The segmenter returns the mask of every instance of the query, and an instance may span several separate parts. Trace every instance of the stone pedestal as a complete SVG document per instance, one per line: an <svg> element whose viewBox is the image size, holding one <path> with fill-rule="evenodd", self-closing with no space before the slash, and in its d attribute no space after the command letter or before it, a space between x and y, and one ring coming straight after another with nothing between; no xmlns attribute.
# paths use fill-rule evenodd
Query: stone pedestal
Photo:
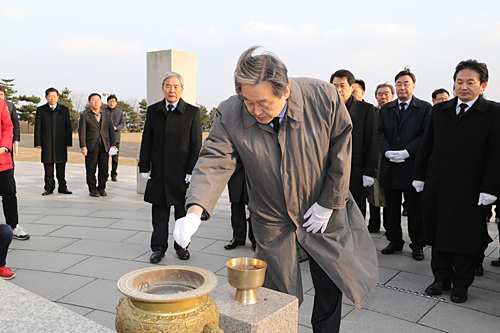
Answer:
<svg viewBox="0 0 500 333"><path fill-rule="evenodd" d="M282 333L297 332L298 326L298 299L293 296L265 288L261 287L256 290L259 301L253 305L244 305L233 302L233 298L236 290L231 285L227 284L214 290L210 295L216 301L219 311L219 327L226 332L251 333L273 333L278 332Z"/></svg>

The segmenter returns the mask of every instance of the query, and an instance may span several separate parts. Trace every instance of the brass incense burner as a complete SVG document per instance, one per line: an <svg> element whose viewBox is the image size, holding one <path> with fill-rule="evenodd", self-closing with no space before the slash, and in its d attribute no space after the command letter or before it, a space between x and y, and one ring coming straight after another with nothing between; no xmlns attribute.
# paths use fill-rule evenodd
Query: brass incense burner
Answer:
<svg viewBox="0 0 500 333"><path fill-rule="evenodd" d="M228 277L228 281L230 285L237 289L233 301L242 304L254 304L258 302L258 299L255 290L263 285L264 281L267 264L262 260L251 258L235 258L226 262Z"/></svg>
<svg viewBox="0 0 500 333"><path fill-rule="evenodd" d="M214 273L202 268L186 266L160 266L146 268L134 271L123 276L118 282L118 290L126 296L121 298L117 307L116 324L117 332L126 332L155 333L159 332L206 333L224 333L219 327L219 312L215 302L208 294L217 286L217 278Z"/></svg>

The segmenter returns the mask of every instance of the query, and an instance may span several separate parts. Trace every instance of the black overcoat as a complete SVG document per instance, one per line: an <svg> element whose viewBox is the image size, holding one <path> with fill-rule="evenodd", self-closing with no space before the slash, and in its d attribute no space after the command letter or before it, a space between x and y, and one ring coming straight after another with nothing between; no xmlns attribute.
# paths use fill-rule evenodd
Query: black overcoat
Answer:
<svg viewBox="0 0 500 333"><path fill-rule="evenodd" d="M37 108L35 119L35 125L34 146L36 147L41 146L41 163L63 163L67 162L67 147L72 145L72 129L69 110L67 107L57 103L55 111L52 111L48 103Z"/></svg>
<svg viewBox="0 0 500 333"><path fill-rule="evenodd" d="M79 121L79 138L80 148L86 147L89 153L99 151L99 145L102 140L106 152L109 152L110 146L116 146L114 126L112 122L110 114L106 112L101 112L101 119L100 124L97 120L93 111L89 109L88 111L82 112Z"/></svg>
<svg viewBox="0 0 500 333"><path fill-rule="evenodd" d="M197 107L191 105L180 99L178 104L174 111L167 111L164 99L148 107L147 114L141 145L139 166L141 174L151 170L151 178L147 183L144 200L150 203L169 206L184 203L185 195L188 185L185 181L186 174L191 174L197 160L202 143L202 129L200 111Z"/></svg>
<svg viewBox="0 0 500 333"><path fill-rule="evenodd" d="M363 185L362 175L366 175L375 178L378 147L377 138L377 125L375 109L373 105L365 102L356 100L352 95L346 104L353 125L352 136L352 158L350 182L349 189L353 195L356 201L361 200L365 200L368 193Z"/></svg>
<svg viewBox="0 0 500 333"><path fill-rule="evenodd" d="M500 106L479 97L470 109L458 118L456 112L457 98L437 104L433 107L429 125L424 137L417 158L413 178L425 182L422 199L425 244L432 245L437 251L475 255L481 252L486 244L490 242L484 217L484 206L478 206L479 193L483 192L499 197L500 183Z"/></svg>
<svg viewBox="0 0 500 333"><path fill-rule="evenodd" d="M413 96L409 106L404 113L403 119L400 119L399 107L397 99L382 106L380 110L378 122L378 132L379 148L382 156L380 176L380 185L384 188L403 190L412 190L412 175L416 156L418 152L422 137L429 118L432 106L428 103ZM403 150L406 149L410 156L402 163L395 163L391 162L385 157L385 153L390 150Z"/></svg>

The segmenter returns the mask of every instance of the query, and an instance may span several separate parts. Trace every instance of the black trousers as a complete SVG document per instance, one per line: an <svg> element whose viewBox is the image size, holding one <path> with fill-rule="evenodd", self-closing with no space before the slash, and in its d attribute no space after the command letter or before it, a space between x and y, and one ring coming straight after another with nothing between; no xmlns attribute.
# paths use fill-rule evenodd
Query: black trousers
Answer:
<svg viewBox="0 0 500 333"><path fill-rule="evenodd" d="M247 225L248 223L248 237L252 244L256 242L253 232L252 226L249 218L247 223L247 221L245 207L245 203L231 203L231 223L233 231L233 238L241 242L245 242L247 233Z"/></svg>
<svg viewBox="0 0 500 333"><path fill-rule="evenodd" d="M401 218L401 213L402 195L404 195L408 217L408 230L411 241L410 248L413 250L419 250L424 247L422 215L421 208L421 194L416 192L415 190L401 190L385 188L386 207L383 209L388 212L384 218L384 227L386 230L386 237L390 242L399 243L404 243L402 235Z"/></svg>
<svg viewBox="0 0 500 333"><path fill-rule="evenodd" d="M151 238L151 249L153 252L157 251L166 252L168 245L169 228L170 208L172 206L153 204L152 207L152 218L153 230ZM184 203L179 205L174 205L175 212L174 215L176 220L185 216L186 215L186 211L184 207ZM176 251L181 248L174 240L174 248Z"/></svg>
<svg viewBox="0 0 500 333"><path fill-rule="evenodd" d="M111 173L111 177L117 177L118 158L119 154L119 147L120 143L117 142L116 145L115 145L118 150L118 153L115 155L111 156L112 162Z"/></svg>
<svg viewBox="0 0 500 333"><path fill-rule="evenodd" d="M19 219L18 214L18 207L16 193L16 185L14 177L14 169L10 169L0 172L0 194L2 197L2 204L5 220L8 225L13 229L16 228Z"/></svg>
<svg viewBox="0 0 500 333"><path fill-rule="evenodd" d="M58 189L63 190L67 189L67 184L65 178L65 167L66 163L50 163L44 163L44 167L45 175L44 180L45 184L44 189L48 192L53 192L55 188L54 169L54 164L55 164L56 168L56 175L58 182Z"/></svg>
<svg viewBox="0 0 500 333"><path fill-rule="evenodd" d="M309 262L312 279L315 290L313 309L311 321L314 333L334 333L339 332L341 319L342 293L340 290L319 265L309 256Z"/></svg>
<svg viewBox="0 0 500 333"><path fill-rule="evenodd" d="M12 240L13 236L13 232L12 228L7 225L0 225L0 267L2 267L6 265L6 258L9 246Z"/></svg>
<svg viewBox="0 0 500 333"><path fill-rule="evenodd" d="M380 229L381 225L381 216L380 211L381 207L375 206L374 206L370 204L369 206L370 214L370 218L368 224L374 228L376 229ZM385 208L382 212L383 219L385 222L386 218L386 212Z"/></svg>
<svg viewBox="0 0 500 333"><path fill-rule="evenodd" d="M103 190L106 188L106 183L108 176L108 162L109 156L107 151L106 153L104 146L100 145L98 151L88 152L85 158L85 163L87 180L87 184L90 192L94 189ZM98 166L98 185L96 179L96 170Z"/></svg>
<svg viewBox="0 0 500 333"><path fill-rule="evenodd" d="M436 282L451 282L455 288L456 287L466 288L472 284L475 276L474 274L477 267L477 261L478 255L469 255L436 251L432 248L431 268Z"/></svg>
<svg viewBox="0 0 500 333"><path fill-rule="evenodd" d="M366 199L368 195L367 189L361 185L363 184L359 184L362 186L351 186L349 190L354 198L354 202L355 201L363 216L364 217L366 217Z"/></svg>

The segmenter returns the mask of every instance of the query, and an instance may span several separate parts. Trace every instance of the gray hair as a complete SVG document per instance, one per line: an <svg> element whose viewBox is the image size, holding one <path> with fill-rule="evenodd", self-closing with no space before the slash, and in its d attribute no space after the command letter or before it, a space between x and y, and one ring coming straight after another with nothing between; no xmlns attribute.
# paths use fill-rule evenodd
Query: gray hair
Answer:
<svg viewBox="0 0 500 333"><path fill-rule="evenodd" d="M278 97L282 97L286 91L288 83L287 69L283 62L274 54L269 52L262 53L264 54L252 56L252 53L260 46L253 46L240 55L234 75L236 93L241 93L241 87L243 84L251 86L257 85L263 82L270 82L273 88L273 94Z"/></svg>
<svg viewBox="0 0 500 333"><path fill-rule="evenodd" d="M377 93L379 89L387 87L388 89L389 87L392 93L393 96L395 94L395 90L394 87L386 82L386 83L379 84L376 88L375 93L375 98L377 95Z"/></svg>
<svg viewBox="0 0 500 333"><path fill-rule="evenodd" d="M184 82L182 77L179 73L173 72L168 72L164 74L162 81L162 87L164 84L165 80L172 77L176 77L180 80L182 88L184 88Z"/></svg>

